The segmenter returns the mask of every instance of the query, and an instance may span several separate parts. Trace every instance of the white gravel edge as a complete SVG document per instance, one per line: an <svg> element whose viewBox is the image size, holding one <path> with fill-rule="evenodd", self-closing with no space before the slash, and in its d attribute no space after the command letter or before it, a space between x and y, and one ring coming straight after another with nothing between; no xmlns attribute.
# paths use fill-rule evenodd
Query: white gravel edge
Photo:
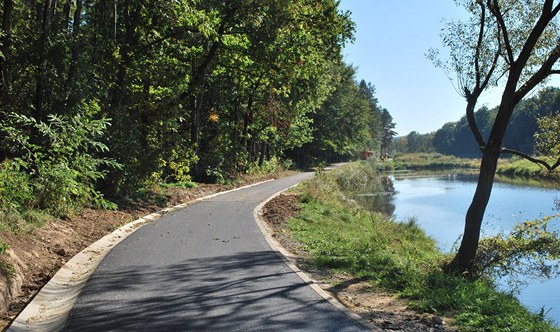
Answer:
<svg viewBox="0 0 560 332"><path fill-rule="evenodd" d="M166 214L183 208L195 202L211 198L228 193L259 185L274 180L274 179L264 181L195 199L188 202L164 209L158 212L150 214L124 225L90 245L67 262L36 295L33 299L15 319L6 331L13 332L48 332L61 331L72 308L82 289L99 264L110 251L114 247L142 226L157 220Z"/></svg>
<svg viewBox="0 0 560 332"><path fill-rule="evenodd" d="M271 229L263 219L263 207L270 201L293 187L297 186L297 184L271 196L256 207L253 213L256 222L269 246L280 256L288 267L294 272L317 293L337 309L364 327L375 332L382 332L385 331L349 309L337 300L329 293L321 288L318 284L318 282L302 271L295 265L295 257L279 244L272 235L273 233Z"/></svg>

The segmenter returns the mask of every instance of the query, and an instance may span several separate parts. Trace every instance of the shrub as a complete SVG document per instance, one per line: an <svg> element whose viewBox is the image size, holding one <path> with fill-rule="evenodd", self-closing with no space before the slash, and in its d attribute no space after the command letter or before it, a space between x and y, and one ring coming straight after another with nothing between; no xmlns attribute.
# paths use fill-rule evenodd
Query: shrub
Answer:
<svg viewBox="0 0 560 332"><path fill-rule="evenodd" d="M46 122L38 121L32 118L12 113L6 122L0 124L0 131L4 132L13 150L19 151L19 155L9 162L4 162L2 172L13 176L12 181L0 180L12 185L21 185L20 189L9 197L2 192L4 199L9 200L14 207L20 208L24 205L31 205L45 210L55 216L65 216L74 212L77 208L87 205L104 208L116 208L114 204L105 200L100 192L95 189L96 182L104 178L108 168L117 168L121 166L113 160L99 156L108 151L107 146L99 141L110 122L108 118L95 119L100 108L93 102L88 104L84 103L77 114L70 116L49 115ZM27 202L31 199L32 203Z"/></svg>
<svg viewBox="0 0 560 332"><path fill-rule="evenodd" d="M494 236L482 238L479 244L476 260L477 264L476 269L478 276L505 277L515 289L524 284L527 277L543 279L550 279L560 276L560 231L547 229L550 221L559 219L559 215L517 224L509 234L500 233Z"/></svg>
<svg viewBox="0 0 560 332"><path fill-rule="evenodd" d="M30 207L34 199L32 189L29 184L29 176L22 168L21 160L6 160L0 164L0 205L5 209L14 209L18 210L26 207Z"/></svg>

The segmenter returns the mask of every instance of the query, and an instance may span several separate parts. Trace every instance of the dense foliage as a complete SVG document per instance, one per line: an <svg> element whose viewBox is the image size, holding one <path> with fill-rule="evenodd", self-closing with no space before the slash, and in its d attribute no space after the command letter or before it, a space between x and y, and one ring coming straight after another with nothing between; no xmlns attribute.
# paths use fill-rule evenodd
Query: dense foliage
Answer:
<svg viewBox="0 0 560 332"><path fill-rule="evenodd" d="M512 116L504 140L504 146L531 154L547 155L554 156L554 149L549 145L544 146L544 140L548 138L549 142L557 142L558 130L554 132L554 118L560 114L560 88L548 87L531 98L520 102ZM416 132L412 132L406 136L401 138L396 142L395 146L399 152L434 152L461 157L479 157L481 153L478 145L470 130L466 115L458 121L448 123L435 132L422 135ZM488 137L499 107L490 109L482 107L474 113L479 128L484 138ZM539 131L539 122L543 134L535 136ZM537 144L540 139L542 148L538 148Z"/></svg>
<svg viewBox="0 0 560 332"><path fill-rule="evenodd" d="M289 157L305 156L306 162L352 156L360 149L379 149L384 127L372 86L354 81L354 70L342 62L341 49L352 38L353 26L348 13L339 11L337 1L292 0L178 1L86 0L52 1L3 0L0 5L1 22L0 39L0 179L20 188L22 192L2 189L0 199L11 201L14 206L47 206L55 196L80 204L100 202L100 193L126 197L157 182L220 181L233 174L273 168ZM56 214L67 214L73 207L54 207ZM45 197L37 203L27 198L39 194ZM335 119L343 121L335 124L327 123Z"/></svg>
<svg viewBox="0 0 560 332"><path fill-rule="evenodd" d="M375 96L375 88L371 85L362 80L357 86L354 79L355 70L351 67L336 67L338 80L335 84L335 88L318 110L309 117L312 122L312 138L300 148L299 147L287 154L300 164L308 164L318 161L333 161L347 160L355 156L357 152L374 149L381 153L387 149L394 135L392 118L388 111L380 107Z"/></svg>

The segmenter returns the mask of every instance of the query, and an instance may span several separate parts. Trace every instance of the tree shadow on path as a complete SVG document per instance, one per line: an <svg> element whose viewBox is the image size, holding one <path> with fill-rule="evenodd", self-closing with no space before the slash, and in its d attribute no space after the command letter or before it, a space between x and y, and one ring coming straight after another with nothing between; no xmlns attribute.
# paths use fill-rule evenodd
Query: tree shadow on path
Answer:
<svg viewBox="0 0 560 332"><path fill-rule="evenodd" d="M274 251L244 252L233 255L186 260L179 264L170 265L132 266L116 270L101 271L89 280L68 319L65 331L201 331L205 330L220 331L361 331L365 329L336 309L313 291L287 267Z"/></svg>

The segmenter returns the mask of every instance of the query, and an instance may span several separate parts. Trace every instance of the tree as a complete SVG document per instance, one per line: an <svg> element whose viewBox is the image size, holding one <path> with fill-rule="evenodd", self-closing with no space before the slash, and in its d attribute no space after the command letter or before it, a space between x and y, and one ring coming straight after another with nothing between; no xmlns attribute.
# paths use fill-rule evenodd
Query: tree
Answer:
<svg viewBox="0 0 560 332"><path fill-rule="evenodd" d="M437 52L432 52L429 56L434 60L435 64L457 74L459 90L467 101L466 116L470 128L482 153L482 157L477 187L472 201L466 215L464 232L460 247L455 257L446 267L448 271L456 273L472 272L479 241L482 221L492 190L498 160L502 154L516 154L541 165L551 171L560 165L560 159L552 165L543 160L534 158L522 152L504 147L503 140L515 107L523 98L551 75L560 73L556 65L560 56L560 32L557 15L560 10L560 5L552 0L535 1L531 0L479 0L475 1L459 1L472 16L468 22L450 22L443 36L443 43L450 49L450 56L447 62L437 60ZM475 119L474 110L481 93L491 85L500 86L502 95L500 104L488 138L484 138Z"/></svg>
<svg viewBox="0 0 560 332"><path fill-rule="evenodd" d="M8 58L10 53L12 28L12 22L13 0L4 0L3 5L2 25L0 32L0 97L9 89L10 78L9 80Z"/></svg>
<svg viewBox="0 0 560 332"><path fill-rule="evenodd" d="M392 117L387 109L383 108L381 111L381 124L382 132L380 150L380 156L382 157L388 154L389 148L391 144L396 133L394 130L395 124Z"/></svg>
<svg viewBox="0 0 560 332"><path fill-rule="evenodd" d="M323 103L312 115L313 138L298 151L304 158L303 162L298 160L301 164L319 161L329 162L347 160L359 152L370 148L373 140L372 138L380 133L372 131L371 123L376 112L372 104L373 96L363 91L354 79L355 69L349 65L339 64L330 69L337 79L332 82L334 90Z"/></svg>
<svg viewBox="0 0 560 332"><path fill-rule="evenodd" d="M535 147L538 153L543 156L548 156L552 157L560 155L560 111L555 114L537 119L539 130L535 135Z"/></svg>
<svg viewBox="0 0 560 332"><path fill-rule="evenodd" d="M375 89L374 85L362 79L359 84L360 95L368 100L371 109L370 126L370 131L372 135L371 141L368 148L371 150L379 150L383 133L381 119L381 114L379 105L378 100L375 96Z"/></svg>
<svg viewBox="0 0 560 332"><path fill-rule="evenodd" d="M15 112L43 123L52 115L73 117L86 105L97 105L100 111L91 118L107 118L111 122L100 139L110 150L93 152L116 160L124 167L111 169L103 181L95 185L111 196L129 196L159 182L189 181L192 174L199 180L211 180L245 171L254 166L284 156L286 150L300 147L311 139L312 125L311 116L334 90L332 67L343 62L341 50L354 31L348 12L339 11L337 0L216 0L198 1L188 0L166 1L131 0L0 0L0 122ZM0 133L0 162L21 156L21 152L5 143L5 135ZM48 143L34 129L28 129L31 143L49 149Z"/></svg>

